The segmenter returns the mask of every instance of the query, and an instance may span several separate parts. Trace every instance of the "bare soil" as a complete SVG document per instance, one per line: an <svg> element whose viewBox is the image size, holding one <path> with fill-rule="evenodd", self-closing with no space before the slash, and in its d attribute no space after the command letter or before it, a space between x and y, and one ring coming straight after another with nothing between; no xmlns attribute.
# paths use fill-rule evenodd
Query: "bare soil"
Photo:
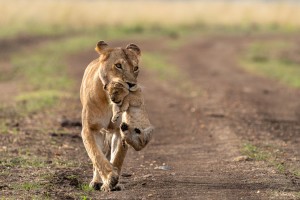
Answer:
<svg viewBox="0 0 300 200"><path fill-rule="evenodd" d="M138 43L142 50L165 55L169 64L166 68L175 68L183 76L178 80L172 77L161 79L155 71L143 68L138 80L144 87L144 93L150 118L156 128L153 139L145 149L139 152L130 149L125 161L120 183L124 185L125 190L106 193L84 189L82 185L88 184L92 177L92 167L81 140L79 88L85 66L98 55L91 51L79 53L66 58L70 74L76 81L75 87L70 89L74 96L61 102L59 106L27 117L22 120L9 124L10 128L17 129L18 134L1 134L0 197L16 199L45 199L82 199L86 197L94 199L260 199L297 199L300 191L300 179L289 170L289 166L300 166L300 90L281 85L277 81L251 74L239 67L238 56L246 45L254 41L284 39L299 41L300 37L274 36L203 36L197 37L185 38L185 42L178 48L170 48L167 43L174 39L164 38L148 40L129 41ZM239 161L235 160L241 153L244 144L249 142L276 151L276 156L287 170L280 171L270 162L247 159ZM128 41L115 41L112 46L125 46ZM39 183L29 189L24 183ZM25 161L19 158L31 158Z"/></svg>

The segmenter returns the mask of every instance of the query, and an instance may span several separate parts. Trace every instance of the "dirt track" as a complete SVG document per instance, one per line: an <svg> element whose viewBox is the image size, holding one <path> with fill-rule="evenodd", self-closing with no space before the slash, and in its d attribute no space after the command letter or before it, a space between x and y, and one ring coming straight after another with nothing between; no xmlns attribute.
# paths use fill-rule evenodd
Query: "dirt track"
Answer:
<svg viewBox="0 0 300 200"><path fill-rule="evenodd" d="M171 67L175 67L185 77L179 80L158 78L157 72L143 69L139 77L140 83L145 87L144 92L150 118L156 129L153 139L146 149L138 153L131 149L126 158L120 183L125 185L125 190L106 194L99 191L88 192L87 196L96 199L236 199L297 199L289 193L300 191L300 179L288 173L280 173L269 163L262 161L234 161L241 153L242 145L248 141L254 144L268 144L283 152L282 161L299 166L300 152L300 91L283 86L272 80L250 74L238 67L237 60L238 53L250 42L256 40L265 40L265 37L216 37L191 38L178 49L171 49L166 44L169 39L143 40L135 42L145 51L166 54ZM2 175L0 184L1 196L28 199L34 195L46 195L58 199L78 199L79 184L90 182L92 168L80 138L80 129L74 125L62 128L64 134L49 132L41 135L39 129L43 127L60 127L58 119L65 118L74 122L80 121L80 103L78 98L72 98L59 108L49 113L40 113L19 124L21 132L18 136L10 135L2 136L1 145L6 147L9 156L18 155L18 148L29 149L31 154L47 157L50 166L38 171L29 168L23 171L13 168L9 169L9 174ZM84 68L96 55L92 52L83 52L66 58L70 73L77 81L74 91L78 91ZM14 190L9 185L21 181L39 179L41 172L50 175L43 179L42 189L35 191ZM74 163L64 167L51 167L55 157ZM121 41L111 44L115 46L126 45L127 41ZM168 170L155 169L162 165L167 165ZM288 38L297 42L300 38ZM68 105L72 109L65 109L64 105Z"/></svg>

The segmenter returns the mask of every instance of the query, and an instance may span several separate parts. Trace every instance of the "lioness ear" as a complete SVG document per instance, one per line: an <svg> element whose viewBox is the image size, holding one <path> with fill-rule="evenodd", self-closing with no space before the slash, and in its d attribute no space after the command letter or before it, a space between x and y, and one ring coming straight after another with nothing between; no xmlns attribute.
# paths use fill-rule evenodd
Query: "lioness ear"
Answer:
<svg viewBox="0 0 300 200"><path fill-rule="evenodd" d="M127 49L134 52L134 54L135 52L138 57L141 55L141 51L139 47L137 45L130 43L132 44L127 45L126 49Z"/></svg>
<svg viewBox="0 0 300 200"><path fill-rule="evenodd" d="M107 45L104 41L99 41L96 46L95 48L96 52L100 53L99 54L103 53L103 51L108 47L108 43Z"/></svg>

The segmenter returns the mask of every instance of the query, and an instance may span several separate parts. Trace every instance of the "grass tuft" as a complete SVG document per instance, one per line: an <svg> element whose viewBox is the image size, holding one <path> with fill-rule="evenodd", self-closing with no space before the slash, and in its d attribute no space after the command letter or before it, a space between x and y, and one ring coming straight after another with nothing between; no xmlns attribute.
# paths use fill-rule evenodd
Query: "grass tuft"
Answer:
<svg viewBox="0 0 300 200"><path fill-rule="evenodd" d="M85 192L89 192L93 191L93 188L90 187L89 184L81 184L80 189L81 187L81 190Z"/></svg>
<svg viewBox="0 0 300 200"><path fill-rule="evenodd" d="M81 196L80 199L83 200L91 200L93 198L90 198L84 195L85 196Z"/></svg>
<svg viewBox="0 0 300 200"><path fill-rule="evenodd" d="M255 146L249 143L247 143L243 145L242 151L241 151L243 155L245 155L254 160L260 161L264 161L268 159L269 158L269 154L265 152L262 151L262 150Z"/></svg>

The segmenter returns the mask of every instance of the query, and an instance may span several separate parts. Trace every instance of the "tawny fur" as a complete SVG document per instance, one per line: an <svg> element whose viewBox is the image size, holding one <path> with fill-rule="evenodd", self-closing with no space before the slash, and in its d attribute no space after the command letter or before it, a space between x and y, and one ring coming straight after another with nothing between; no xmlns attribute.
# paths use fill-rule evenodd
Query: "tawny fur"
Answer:
<svg viewBox="0 0 300 200"><path fill-rule="evenodd" d="M114 80L108 84L107 89L108 94L112 102L113 112L112 122L115 123L121 114L122 115L121 124L121 134L122 138L136 150L138 151L142 149L147 145L151 138L154 129L149 120L148 114L147 114L141 88L137 86L137 90L129 92L126 86L119 82Z"/></svg>
<svg viewBox="0 0 300 200"><path fill-rule="evenodd" d="M125 84L131 85L129 89L133 91L136 90L136 86L138 73L138 68L139 58L141 53L139 49L136 45L131 44L124 48L109 48L105 42L101 41L96 45L96 50L99 54L99 58L91 62L86 69L83 78L80 91L80 97L83 108L82 111L82 139L87 152L93 164L93 178L89 186L96 188L102 179L103 184L100 190L107 191L111 191L117 183L123 162L128 148L127 145L123 145L119 129L119 124L111 124L112 110L109 99L104 89L104 88L112 79L117 78ZM114 133L101 133L100 130L104 128L114 130ZM121 70L116 66L121 67Z"/></svg>

